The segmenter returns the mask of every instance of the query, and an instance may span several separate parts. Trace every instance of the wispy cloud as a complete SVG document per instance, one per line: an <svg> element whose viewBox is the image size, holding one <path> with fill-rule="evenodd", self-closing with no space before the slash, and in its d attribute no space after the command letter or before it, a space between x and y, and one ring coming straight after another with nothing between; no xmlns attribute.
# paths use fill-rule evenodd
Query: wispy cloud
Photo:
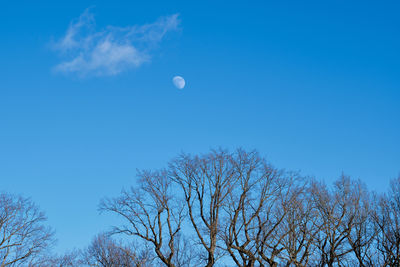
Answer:
<svg viewBox="0 0 400 267"><path fill-rule="evenodd" d="M178 14L162 17L153 23L149 24L123 27L108 26L104 29L96 31L94 15L87 9L79 18L71 22L64 36L59 40L53 44L53 48L60 53L64 60L54 67L55 71L65 73L72 73L81 76L93 75L98 76L115 75L129 68L141 66L144 62L149 62L151 58L151 52L168 32L177 30L179 25Z"/></svg>

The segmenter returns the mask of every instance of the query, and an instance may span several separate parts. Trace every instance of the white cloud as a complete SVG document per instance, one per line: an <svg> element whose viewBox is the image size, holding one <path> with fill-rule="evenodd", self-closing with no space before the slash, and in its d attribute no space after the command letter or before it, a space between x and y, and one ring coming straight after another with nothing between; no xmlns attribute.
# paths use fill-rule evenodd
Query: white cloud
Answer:
<svg viewBox="0 0 400 267"><path fill-rule="evenodd" d="M179 22L178 15L176 14L159 18L156 22L150 24L121 27L107 26L104 30L96 31L94 17L87 9L79 18L71 22L66 32L65 36L53 45L54 49L58 51L65 60L55 66L55 70L59 72L76 74L80 76L94 75L98 76L107 75L115 75L131 67L140 67L144 62L149 62L151 57L150 52L163 38L167 33L178 29Z"/></svg>

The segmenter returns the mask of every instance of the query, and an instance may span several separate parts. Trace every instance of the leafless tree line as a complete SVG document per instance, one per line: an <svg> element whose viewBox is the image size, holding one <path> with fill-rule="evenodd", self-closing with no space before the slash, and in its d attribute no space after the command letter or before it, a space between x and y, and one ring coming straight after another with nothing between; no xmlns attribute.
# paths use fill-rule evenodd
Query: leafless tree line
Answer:
<svg viewBox="0 0 400 267"><path fill-rule="evenodd" d="M273 167L255 151L238 150L231 152L220 149L201 155L182 154L170 162L165 169L154 171L140 171L134 186L121 192L118 197L102 199L99 211L114 214L124 219L125 223L95 237L87 248L60 256L50 256L46 249L52 243L52 231L44 225L45 217L30 200L4 194L0 195L0 228L3 239L0 243L0 266L101 266L106 267L127 266L166 266L175 267L198 266L299 266L400 266L400 178L393 180L387 193L379 194L369 191L362 182L343 175L330 187L320 181Z"/></svg>

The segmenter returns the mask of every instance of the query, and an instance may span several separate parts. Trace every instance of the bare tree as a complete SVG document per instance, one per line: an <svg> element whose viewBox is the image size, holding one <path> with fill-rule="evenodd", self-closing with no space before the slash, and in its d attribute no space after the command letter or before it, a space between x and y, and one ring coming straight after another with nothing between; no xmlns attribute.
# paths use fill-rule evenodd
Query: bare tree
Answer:
<svg viewBox="0 0 400 267"><path fill-rule="evenodd" d="M82 263L80 259L80 251L78 250L72 250L60 255L54 254L46 255L42 257L33 264L28 265L30 266L51 267L73 267L82 266Z"/></svg>
<svg viewBox="0 0 400 267"><path fill-rule="evenodd" d="M112 267L142 267L149 266L150 261L150 257L147 250L140 250L131 246L124 245L120 242L116 241L106 234L100 234L95 237L90 245L83 253L81 263L87 265L91 266Z"/></svg>
<svg viewBox="0 0 400 267"><path fill-rule="evenodd" d="M269 266L278 266L282 262L283 254L286 249L284 240L286 239L290 233L290 228L285 227L285 222L292 211L294 202L297 196L301 194L302 186L301 180L297 173L281 172L278 179L275 180L275 187L276 189L275 196L266 207L268 208L263 210L259 226L262 231L261 239L259 242L260 245L258 251L261 258L260 264L266 263Z"/></svg>
<svg viewBox="0 0 400 267"><path fill-rule="evenodd" d="M302 267L311 266L400 266L400 178L392 182L391 191L375 200L361 181L351 179L343 175L329 188L324 183L302 177L298 174L277 169L268 164L256 151L237 150L233 152L219 149L197 156L183 154L169 163L168 169L154 172L148 171L139 172L138 184L114 199L104 199L99 207L103 211L111 211L125 219L125 224L114 228L112 234L122 233L133 237L138 244L154 250L145 250L145 262L139 264L137 250L130 250L120 244L112 244L111 248L119 250L105 249L108 239L99 239L94 243L90 254L110 258L125 250L130 253L122 254L135 261L122 266L143 266L148 263L173 267L206 266L216 266L223 257L241 267L270 266Z"/></svg>
<svg viewBox="0 0 400 267"><path fill-rule="evenodd" d="M46 217L30 199L16 196L2 192L0 195L0 266L19 266L25 264L32 263L41 256L42 253L52 244L53 238L53 233L51 229L45 226Z"/></svg>
<svg viewBox="0 0 400 267"><path fill-rule="evenodd" d="M376 260L380 266L400 266L400 177L391 181L390 186L389 194L384 194L379 198L377 208L373 214L373 218L376 226L378 229L378 233L376 239L377 258Z"/></svg>
<svg viewBox="0 0 400 267"><path fill-rule="evenodd" d="M362 267L369 266L374 266L374 242L377 232L376 228L372 220L372 207L374 207L374 202L365 185L359 180L350 181L349 179L352 193L351 201L349 202L348 215L346 219L348 235L346 235L347 241L352 250L352 253L356 259L353 265Z"/></svg>
<svg viewBox="0 0 400 267"><path fill-rule="evenodd" d="M296 189L291 192L290 202L286 202L286 207L283 208L288 211L282 223L279 228L283 237L281 242L284 248L283 252L280 256L282 259L285 266L305 267L310 265L311 256L315 253L315 240L320 229L318 225L318 212L315 208L311 199L308 188L308 184L301 184Z"/></svg>
<svg viewBox="0 0 400 267"><path fill-rule="evenodd" d="M311 195L319 213L320 225L316 246L319 253L319 265L323 266L327 265L332 266L335 264L339 266L348 266L355 263L349 254L351 253L356 257L357 265L362 266L366 264L368 257L368 252L367 247L372 241L374 234L371 234L368 228L369 211L367 202L368 200L364 186L358 181L354 181L343 175L335 182L333 191L328 190L324 184L320 183L313 183Z"/></svg>
<svg viewBox="0 0 400 267"><path fill-rule="evenodd" d="M193 228L199 244L205 249L206 253L204 260L207 267L213 266L221 255L219 253L223 251L218 250L218 237L221 227L221 214L223 205L232 189L237 177L232 164L231 154L223 150L213 150L209 153L201 156L182 155L170 163L169 173L171 178L179 185L183 193L190 222Z"/></svg>
<svg viewBox="0 0 400 267"><path fill-rule="evenodd" d="M259 155L256 151L248 152L239 150L231 156L231 160L236 178L233 189L229 192L225 206L225 230L222 237L225 242L226 249L237 266L254 266L258 261L262 266L264 259L261 257L267 257L262 249L266 244L268 238L272 233L276 233L276 224L272 225L271 219L272 211L276 206L281 184L280 179L281 172L268 165ZM271 258L267 259L272 262Z"/></svg>
<svg viewBox="0 0 400 267"><path fill-rule="evenodd" d="M167 266L175 266L174 262L176 250L176 238L181 229L181 227L184 217L183 205L174 198L174 194L171 182L165 171L157 171L153 172L147 171L143 171L138 174L139 179L138 183L138 187L133 187L127 191L123 191L121 196L117 198L103 200L99 208L103 211L110 211L123 217L128 224L126 225L115 227L112 233L123 233L138 238L147 244L151 244L158 259Z"/></svg>

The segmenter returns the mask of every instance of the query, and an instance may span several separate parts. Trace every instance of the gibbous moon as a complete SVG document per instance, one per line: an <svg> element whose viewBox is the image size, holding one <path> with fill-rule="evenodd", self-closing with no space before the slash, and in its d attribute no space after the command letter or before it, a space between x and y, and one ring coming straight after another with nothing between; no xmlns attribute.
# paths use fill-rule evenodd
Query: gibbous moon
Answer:
<svg viewBox="0 0 400 267"><path fill-rule="evenodd" d="M174 85L179 89L183 89L185 85L185 81L183 77L179 76L175 76L172 80Z"/></svg>

